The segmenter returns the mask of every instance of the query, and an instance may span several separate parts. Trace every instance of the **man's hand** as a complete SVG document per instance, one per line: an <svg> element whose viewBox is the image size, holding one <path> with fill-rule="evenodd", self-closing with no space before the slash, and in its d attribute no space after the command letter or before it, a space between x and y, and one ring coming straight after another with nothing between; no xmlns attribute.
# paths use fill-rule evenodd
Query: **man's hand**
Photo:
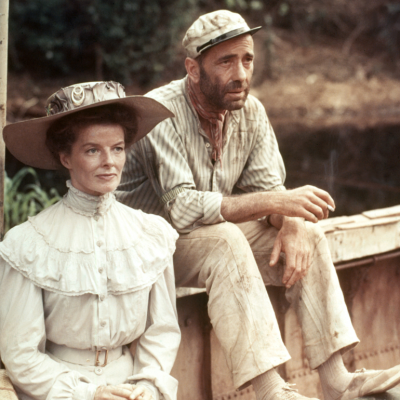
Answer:
<svg viewBox="0 0 400 400"><path fill-rule="evenodd" d="M286 266L282 281L286 288L290 288L294 284L305 276L311 264L311 250L308 236L305 224L303 220L299 218L285 218L274 243L270 261L270 266L273 267L278 263L280 253L283 252L286 254Z"/></svg>
<svg viewBox="0 0 400 400"><path fill-rule="evenodd" d="M328 205L335 209L335 204L329 193L314 186L307 185L299 188L280 192L283 196L281 200L277 205L277 211L274 213L292 217L302 217L308 221L316 223L317 222L328 217L329 213L327 206Z"/></svg>
<svg viewBox="0 0 400 400"><path fill-rule="evenodd" d="M144 386L139 385L127 384L122 384L115 386L111 385L103 386L98 387L95 393L94 400L120 400L124 399L129 400L153 400L153 395L149 389Z"/></svg>

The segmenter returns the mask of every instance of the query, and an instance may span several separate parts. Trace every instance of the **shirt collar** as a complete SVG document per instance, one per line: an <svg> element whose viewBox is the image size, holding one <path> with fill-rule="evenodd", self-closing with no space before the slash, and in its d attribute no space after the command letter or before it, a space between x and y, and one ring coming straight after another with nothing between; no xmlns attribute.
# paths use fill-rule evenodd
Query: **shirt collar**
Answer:
<svg viewBox="0 0 400 400"><path fill-rule="evenodd" d="M108 210L112 204L116 201L113 193L106 193L105 195L97 196L90 195L79 190L75 188L69 179L66 184L69 189L63 200L65 205L70 208L77 213L83 215L91 217L97 215L104 215Z"/></svg>

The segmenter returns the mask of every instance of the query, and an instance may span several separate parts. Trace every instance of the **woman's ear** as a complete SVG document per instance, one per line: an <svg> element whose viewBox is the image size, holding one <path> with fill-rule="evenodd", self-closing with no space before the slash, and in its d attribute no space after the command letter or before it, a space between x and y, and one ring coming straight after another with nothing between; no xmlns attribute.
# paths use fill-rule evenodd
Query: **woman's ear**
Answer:
<svg viewBox="0 0 400 400"><path fill-rule="evenodd" d="M70 155L69 155L65 153L59 153L60 161L63 166L67 169L70 170L71 168Z"/></svg>
<svg viewBox="0 0 400 400"><path fill-rule="evenodd" d="M185 65L187 73L192 82L196 84L199 83L200 77L200 67L198 61L192 58L188 57L185 60Z"/></svg>

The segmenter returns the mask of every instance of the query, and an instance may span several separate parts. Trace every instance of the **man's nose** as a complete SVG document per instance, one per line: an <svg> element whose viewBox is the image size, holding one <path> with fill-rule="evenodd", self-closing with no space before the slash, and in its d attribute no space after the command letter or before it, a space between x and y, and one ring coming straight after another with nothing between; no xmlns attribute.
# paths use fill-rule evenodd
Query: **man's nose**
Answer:
<svg viewBox="0 0 400 400"><path fill-rule="evenodd" d="M246 80L247 76L246 71L242 63L240 62L238 63L237 64L235 70L235 75L234 80L243 82L244 81Z"/></svg>

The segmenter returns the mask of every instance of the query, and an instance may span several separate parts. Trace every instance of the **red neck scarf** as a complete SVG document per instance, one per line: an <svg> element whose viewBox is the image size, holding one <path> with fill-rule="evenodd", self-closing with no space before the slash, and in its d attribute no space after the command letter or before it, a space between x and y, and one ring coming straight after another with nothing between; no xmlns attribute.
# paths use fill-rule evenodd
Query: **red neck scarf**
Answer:
<svg viewBox="0 0 400 400"><path fill-rule="evenodd" d="M210 111L206 111L201 104L192 86L193 85L189 77L187 79L187 87L189 95L191 101L193 106L198 114L203 118L209 122L209 133L206 129L205 131L213 147L212 157L215 161L219 160L222 168L222 146L223 126L226 112L220 113Z"/></svg>

